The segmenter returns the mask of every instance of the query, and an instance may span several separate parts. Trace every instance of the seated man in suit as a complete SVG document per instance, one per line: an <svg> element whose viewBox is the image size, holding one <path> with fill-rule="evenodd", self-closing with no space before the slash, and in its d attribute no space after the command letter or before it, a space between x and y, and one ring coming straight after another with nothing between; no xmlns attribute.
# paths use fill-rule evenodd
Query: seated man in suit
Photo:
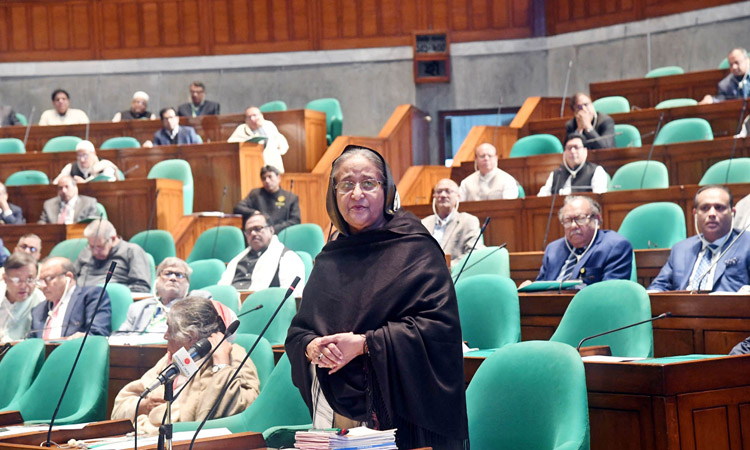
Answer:
<svg viewBox="0 0 750 450"><path fill-rule="evenodd" d="M565 236L549 244L545 250L543 262L537 281L561 281L580 279L586 285L606 280L616 279L629 280L631 275L633 252L632 245L623 237L614 231L599 229L602 219L600 205L591 198L582 196L567 196L558 216L564 228ZM525 282L521 286L529 284Z"/></svg>
<svg viewBox="0 0 750 450"><path fill-rule="evenodd" d="M584 136L576 132L568 135L565 140L562 163L558 168L551 172L545 183L540 189L538 196L549 196L556 191L560 195L567 195L574 192L587 192L602 193L607 192L608 182L607 173L600 165L587 161L587 149L584 144Z"/></svg>
<svg viewBox="0 0 750 450"><path fill-rule="evenodd" d="M461 181L459 191L460 201L475 201L501 199L514 199L519 197L518 183L511 175L498 168L498 159L496 147L488 143L482 143L475 150L475 163L477 170Z"/></svg>
<svg viewBox="0 0 750 450"><path fill-rule="evenodd" d="M730 73L718 83L716 96L706 95L698 104L708 104L721 102L725 100L738 99L744 99L750 97L750 58L748 58L747 50L743 48L735 48L729 54L727 58L730 66Z"/></svg>
<svg viewBox="0 0 750 450"><path fill-rule="evenodd" d="M24 252L12 254L5 262L3 267L4 271L0 285L0 343L26 338L31 328L31 310L44 301L44 296L37 286L37 260L32 256Z"/></svg>
<svg viewBox="0 0 750 450"><path fill-rule="evenodd" d="M98 217L99 213L96 206L98 201L95 198L78 194L78 188L74 179L70 175L58 177L57 186L58 196L54 198L46 200L43 205L43 210L39 222L43 224L48 223L71 224L94 217Z"/></svg>
<svg viewBox="0 0 750 450"><path fill-rule="evenodd" d="M0 182L0 224L22 224L26 222L23 216L22 209L18 206L13 204L8 201L8 195L6 186Z"/></svg>
<svg viewBox="0 0 750 450"><path fill-rule="evenodd" d="M733 229L734 212L732 195L729 189L720 185L702 186L697 192L694 201L693 215L698 234L676 244L672 248L667 262L647 290L652 291L697 290L705 291L736 292L744 285L750 284L750 234L738 229Z"/></svg>
<svg viewBox="0 0 750 450"><path fill-rule="evenodd" d="M171 107L161 109L159 114L162 122L163 127L155 132L153 142L149 140L145 141L142 146L145 148L150 148L154 146L182 144L198 144L202 143L202 139L200 138L192 127L179 125L179 118L176 114L175 110Z"/></svg>
<svg viewBox="0 0 750 450"><path fill-rule="evenodd" d="M245 110L245 123L238 125L226 142L245 142L253 138L266 138L263 154L264 165L269 165L277 168L280 173L284 173L284 167L282 157L289 150L289 145L286 139L279 131L273 122L266 120L258 107L252 106Z"/></svg>
<svg viewBox="0 0 750 450"><path fill-rule="evenodd" d="M614 127L614 120L608 115L604 113L595 111L590 97L583 93L578 92L572 96L570 102L570 107L574 114L574 118L570 120L566 123L566 135L577 133L583 136L585 145L589 149L615 148Z"/></svg>
<svg viewBox="0 0 750 450"><path fill-rule="evenodd" d="M256 291L270 287L288 287L297 275L301 280L294 292L296 297L301 297L304 288L305 278L304 264L300 257L293 251L285 247L275 235L273 226L269 224L268 217L257 211L247 219L244 229L246 238L249 244L246 250L239 254L229 262L227 268L218 284L223 285L232 285L239 290Z"/></svg>
<svg viewBox="0 0 750 450"><path fill-rule="evenodd" d="M53 180L53 184L57 182L62 176L72 176L77 183L86 183L101 175L105 177L110 181L115 181L120 179L117 166L110 161L98 158L95 148L93 143L87 140L81 140L76 146L76 160L65 165L58 176Z"/></svg>
<svg viewBox="0 0 750 450"><path fill-rule="evenodd" d="M189 88L191 101L180 105L177 110L177 116L194 117L208 115L220 115L220 103L205 100L206 93L205 86L201 81L194 81Z"/></svg>
<svg viewBox="0 0 750 450"><path fill-rule="evenodd" d="M460 259L470 251L480 233L480 224L478 218L470 214L458 211L459 199L458 191L459 187L452 179L441 179L435 186L433 194L433 210L434 214L422 219L422 223L437 241L446 254L450 255L452 266L456 264ZM483 248L484 244L480 241L475 248Z"/></svg>
<svg viewBox="0 0 750 450"><path fill-rule="evenodd" d="M258 211L270 218L270 224L278 233L289 226L301 223L301 216L298 196L291 192L280 188L281 179L280 170L273 166L267 165L261 168L260 175L262 182L262 188L255 188L242 200L235 206L233 212L243 216L243 222Z"/></svg>
<svg viewBox="0 0 750 450"><path fill-rule="evenodd" d="M142 292L147 293L151 291L151 272L148 258L145 251L138 245L127 242L118 236L113 224L105 219L97 219L88 224L84 230L84 236L88 241L88 245L81 250L75 262L75 272L78 282L83 286L91 286L103 284L112 261L118 262L111 281L127 286L133 292Z"/></svg>
<svg viewBox="0 0 750 450"><path fill-rule="evenodd" d="M36 306L32 311L32 322L29 337L35 338L54 339L66 338L73 339L82 336L95 313L98 300L103 288L99 286L82 287L77 285L74 273L75 269L73 265L66 257L49 257L42 262L39 272L39 284L46 301ZM100 306L91 328L91 334L96 335L109 336L111 329L111 306L108 294L104 292Z"/></svg>

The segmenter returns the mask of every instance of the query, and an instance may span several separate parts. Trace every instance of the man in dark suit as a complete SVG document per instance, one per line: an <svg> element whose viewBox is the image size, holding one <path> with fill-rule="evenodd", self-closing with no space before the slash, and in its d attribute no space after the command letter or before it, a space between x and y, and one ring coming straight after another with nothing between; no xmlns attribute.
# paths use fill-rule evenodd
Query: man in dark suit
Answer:
<svg viewBox="0 0 750 450"><path fill-rule="evenodd" d="M234 207L233 214L242 214L244 223L251 216L259 212L269 217L270 224L278 235L282 230L292 225L301 223L301 215L298 195L280 188L281 177L280 172L275 166L266 165L261 168L260 174L263 187L254 189Z"/></svg>
<svg viewBox="0 0 750 450"><path fill-rule="evenodd" d="M194 117L208 115L220 115L220 103L205 100L206 93L204 84L199 81L194 81L190 86L190 92L191 102L186 103L179 105L177 112L177 116Z"/></svg>
<svg viewBox="0 0 750 450"><path fill-rule="evenodd" d="M39 223L47 223L72 224L90 218L99 216L97 208L97 200L92 197L82 195L78 195L78 189L75 181L71 176L67 175L59 178L57 182L57 186L58 196L45 201Z"/></svg>
<svg viewBox="0 0 750 450"><path fill-rule="evenodd" d="M202 140L192 127L179 125L179 119L173 107L167 107L160 110L160 117L162 122L163 128L155 132L153 141L147 141L143 143L143 147L148 148L161 145L190 144L201 144Z"/></svg>
<svg viewBox="0 0 750 450"><path fill-rule="evenodd" d="M0 224L22 224L26 222L20 207L9 202L8 199L7 189L5 185L0 182Z"/></svg>
<svg viewBox="0 0 750 450"><path fill-rule="evenodd" d="M98 299L103 288L98 286L85 287L77 286L75 277L73 264L66 258L60 257L52 257L46 259L41 265L39 273L39 283L46 300L35 307L32 311L32 323L29 337L35 338L54 339L66 338L73 339L82 336L93 317L94 319L90 332L95 335L109 336L111 331L111 306L108 294L104 292L98 312L94 318Z"/></svg>
<svg viewBox="0 0 750 450"><path fill-rule="evenodd" d="M611 148L615 148L614 128L615 122L609 115L595 110L591 99L588 95L579 92L572 96L570 102L570 107L574 114L574 117L566 123L566 135L577 133L583 135L585 139L584 144L586 148L591 150L596 149Z"/></svg>
<svg viewBox="0 0 750 450"><path fill-rule="evenodd" d="M738 229L733 229L734 208L732 195L728 188L718 185L709 185L701 188L697 191L694 201L693 213L698 234L678 243L673 246L667 262L648 288L649 291L695 290L727 292L736 292L744 285L750 284L750 234Z"/></svg>
<svg viewBox="0 0 750 450"><path fill-rule="evenodd" d="M732 99L742 99L750 97L750 60L748 57L747 50L743 48L735 48L729 54L727 58L730 66L730 73L718 83L716 96L707 95L698 103L703 104L716 103Z"/></svg>
<svg viewBox="0 0 750 450"><path fill-rule="evenodd" d="M545 250L543 263L536 281L562 281L580 278L584 284L588 285L601 281L613 279L629 280L631 275L633 254L632 245L623 237L614 231L600 229L602 220L600 205L591 198L582 196L567 196L559 214L559 218L565 230L565 236L549 244Z"/></svg>

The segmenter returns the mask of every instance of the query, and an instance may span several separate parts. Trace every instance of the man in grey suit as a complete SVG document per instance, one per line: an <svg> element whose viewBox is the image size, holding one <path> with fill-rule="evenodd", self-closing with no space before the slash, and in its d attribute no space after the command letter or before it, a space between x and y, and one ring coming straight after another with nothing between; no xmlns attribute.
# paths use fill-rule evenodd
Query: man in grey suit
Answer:
<svg viewBox="0 0 750 450"><path fill-rule="evenodd" d="M95 198L78 194L78 189L75 180L70 176L63 176L58 179L57 184L58 196L45 201L39 223L44 224L56 223L61 224L72 224L88 218L98 217L97 202Z"/></svg>
<svg viewBox="0 0 750 450"><path fill-rule="evenodd" d="M434 214L422 219L422 223L438 242L445 253L450 255L452 267L470 251L480 232L480 224L478 218L470 214L458 211L459 197L459 187L452 179L442 179L435 185L433 195L433 210ZM483 242L477 242L477 248L484 248Z"/></svg>

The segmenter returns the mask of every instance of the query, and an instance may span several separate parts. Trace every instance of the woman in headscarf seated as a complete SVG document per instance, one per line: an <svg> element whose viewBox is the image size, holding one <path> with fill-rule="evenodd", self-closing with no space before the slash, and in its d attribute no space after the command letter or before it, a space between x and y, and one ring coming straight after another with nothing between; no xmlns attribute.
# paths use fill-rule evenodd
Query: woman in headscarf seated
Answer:
<svg viewBox="0 0 750 450"><path fill-rule="evenodd" d="M164 337L167 341L167 353L143 377L126 385L116 396L111 419L134 419L136 415L136 404L140 395L172 361L172 355L181 348L189 349L202 339L207 337L213 348L219 343L226 330L226 326L212 301L199 297L187 297L174 303L167 316L167 330ZM200 421L207 415L225 384L247 354L241 346L224 341L192 381L186 385L187 378L179 374L174 381L174 394L182 391L172 406L171 414L172 422ZM254 364L249 359L227 390L212 418L224 417L240 413L248 407L259 394L259 381ZM165 413L164 387L160 386L142 400L137 411L138 431L147 434L157 434ZM195 362L200 366L201 359Z"/></svg>
<svg viewBox="0 0 750 450"><path fill-rule="evenodd" d="M300 308L290 327L285 346L292 365L292 377L311 411L314 426L347 428L361 424L381 430L397 428L396 441L399 448L432 447L436 449L465 449L468 444L461 333L456 296L442 250L414 214L396 209L397 196L393 178L383 158L375 150L349 145L333 163L327 194L327 212L340 234L327 244L317 256Z"/></svg>

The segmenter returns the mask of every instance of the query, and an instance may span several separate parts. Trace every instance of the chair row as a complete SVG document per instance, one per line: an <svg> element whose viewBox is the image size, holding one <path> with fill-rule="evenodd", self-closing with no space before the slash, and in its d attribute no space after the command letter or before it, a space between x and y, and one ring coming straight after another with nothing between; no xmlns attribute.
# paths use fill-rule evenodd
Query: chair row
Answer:
<svg viewBox="0 0 750 450"><path fill-rule="evenodd" d="M59 136L51 139L44 145L42 152L50 153L51 152L62 152L75 151L76 146L82 139L76 136ZM101 150L127 148L140 148L141 144L136 138L128 136L121 136L107 139L100 147ZM27 153L24 142L16 138L0 138L0 154L20 154Z"/></svg>

